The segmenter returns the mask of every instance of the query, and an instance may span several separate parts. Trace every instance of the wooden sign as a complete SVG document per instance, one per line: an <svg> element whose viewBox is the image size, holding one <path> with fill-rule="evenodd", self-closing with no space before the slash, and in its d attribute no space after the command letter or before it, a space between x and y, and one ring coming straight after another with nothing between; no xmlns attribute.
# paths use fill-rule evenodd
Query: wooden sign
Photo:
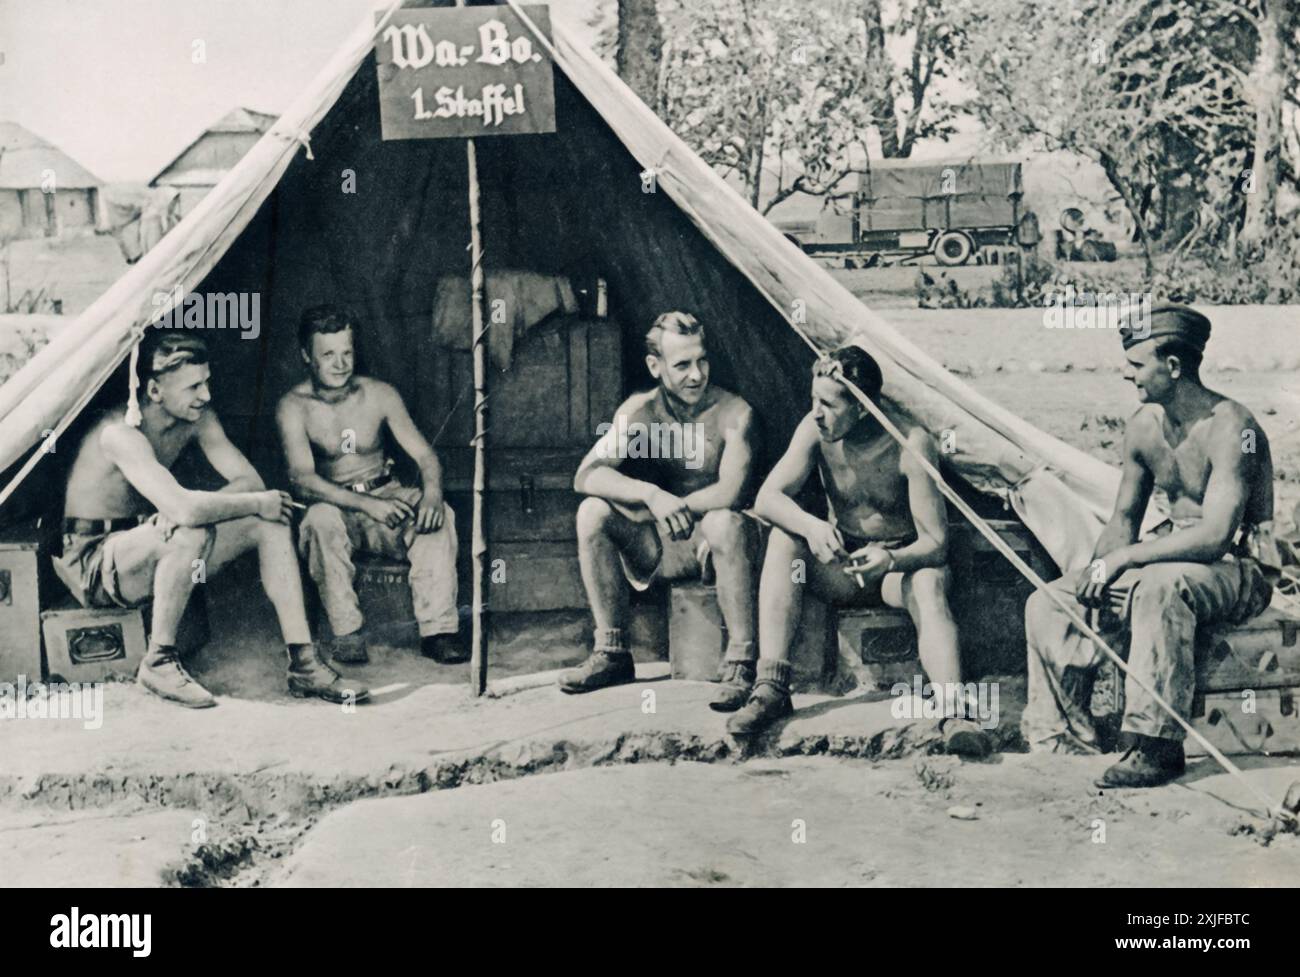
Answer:
<svg viewBox="0 0 1300 977"><path fill-rule="evenodd" d="M398 10L380 35L376 51L380 95L381 131L384 140L483 136L555 132L553 64L545 46L510 8L499 6ZM545 37L550 40L549 10L541 4L519 7Z"/></svg>

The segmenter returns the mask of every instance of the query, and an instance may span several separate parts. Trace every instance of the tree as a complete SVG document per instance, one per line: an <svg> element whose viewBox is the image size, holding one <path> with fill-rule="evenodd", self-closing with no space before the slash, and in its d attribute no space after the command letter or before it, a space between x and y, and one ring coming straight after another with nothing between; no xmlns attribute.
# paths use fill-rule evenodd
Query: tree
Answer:
<svg viewBox="0 0 1300 977"><path fill-rule="evenodd" d="M949 0L895 0L889 5L894 16L887 22L884 15L885 0L861 0L858 15L862 23L868 61L892 66L886 83L878 89L873 101L873 111L881 145L881 155L886 158L909 157L919 138L946 138L953 130L951 123L956 113L950 101L935 92L935 82L949 76L961 50L963 37L953 18L948 15ZM896 64L887 52L887 39L892 39L903 56ZM901 119L898 114L899 103L905 106Z"/></svg>
<svg viewBox="0 0 1300 977"><path fill-rule="evenodd" d="M968 76L980 92L975 111L1005 147L1016 147L1031 138L1049 149L1066 148L1095 159L1130 212L1152 278L1157 249L1229 240L1244 220L1258 241L1276 213L1281 93L1285 88L1280 49L1267 47L1260 32L1270 17L1263 3L1281 12L1285 0L1004 0L966 0L962 25ZM1170 220L1171 201L1189 220Z"/></svg>
<svg viewBox="0 0 1300 977"><path fill-rule="evenodd" d="M765 212L794 193L830 194L866 163L868 133L878 131L883 157L909 156L920 138L944 138L953 131L954 107L936 89L936 83L950 75L962 36L945 13L946 0L736 0L619 0L617 21L598 11L588 21L597 30L596 51L613 61L627 83L711 164L740 176L750 199L757 207L762 197L761 175L766 165L777 182L763 207Z"/></svg>
<svg viewBox="0 0 1300 977"><path fill-rule="evenodd" d="M658 103L658 86L663 40L663 33L656 0L618 0L617 15L616 67L619 75L646 104L655 107Z"/></svg>
<svg viewBox="0 0 1300 977"><path fill-rule="evenodd" d="M875 120L865 94L886 83L885 66L868 58L862 38L845 37L847 2L829 2L808 6L793 0L703 0L689 5L666 0L660 5L668 37L661 76L660 111L666 122L712 165L740 176L752 204L759 207L764 164L774 162L779 173L777 191L765 209L796 192L826 194L859 169L866 155L865 138Z"/></svg>
<svg viewBox="0 0 1300 977"><path fill-rule="evenodd" d="M1244 7L1243 12L1257 36L1256 55L1247 83L1248 96L1254 110L1253 142L1250 171L1253 192L1246 195L1244 220L1239 240L1242 251L1251 251L1263 244L1276 219L1281 166L1283 105L1289 82L1292 87L1296 81L1294 57L1288 60L1292 68L1290 80L1286 76L1284 55L1289 39L1293 57L1300 16L1295 4L1282 0L1259 0Z"/></svg>

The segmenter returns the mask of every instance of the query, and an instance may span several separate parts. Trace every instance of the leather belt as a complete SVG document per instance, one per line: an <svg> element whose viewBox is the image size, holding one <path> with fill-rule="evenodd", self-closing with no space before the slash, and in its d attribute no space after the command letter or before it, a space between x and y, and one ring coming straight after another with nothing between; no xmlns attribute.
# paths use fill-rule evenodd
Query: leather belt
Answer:
<svg viewBox="0 0 1300 977"><path fill-rule="evenodd" d="M64 517L63 522L63 533L77 535L103 535L135 528L141 523L141 517L128 517L108 519L94 519L72 518Z"/></svg>
<svg viewBox="0 0 1300 977"><path fill-rule="evenodd" d="M385 485L393 481L393 477L389 472L385 472L369 480L361 482L342 485L346 488L358 493L367 493Z"/></svg>

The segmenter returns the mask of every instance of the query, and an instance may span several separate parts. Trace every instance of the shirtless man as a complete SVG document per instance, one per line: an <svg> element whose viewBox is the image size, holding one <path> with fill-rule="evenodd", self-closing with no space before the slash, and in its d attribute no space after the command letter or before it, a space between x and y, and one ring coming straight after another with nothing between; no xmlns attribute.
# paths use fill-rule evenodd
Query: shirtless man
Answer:
<svg viewBox="0 0 1300 977"><path fill-rule="evenodd" d="M1206 316L1182 306L1166 306L1151 310L1149 331L1121 331L1126 357L1125 378L1134 383L1143 405L1126 425L1122 479L1115 508L1096 545L1092 565L1049 586L1081 615L1095 611L1104 637L1127 638L1129 666L1187 719L1195 690L1194 639L1198 625L1241 622L1261 612L1271 600L1271 586L1252 554L1260 526L1272 521L1273 473L1268 439L1246 407L1202 386L1198 371L1211 326ZM1090 685L1104 654L1042 593L1034 593L1027 603L1028 701L1021 725L1031 749L1084 754L1099 752L1089 711ZM1132 747L1096 781L1100 787L1151 787L1178 777L1184 770L1183 729L1131 680L1125 682L1126 708L1121 729L1131 736ZM1165 533L1139 542L1139 530L1154 490L1164 492L1171 510Z"/></svg>
<svg viewBox="0 0 1300 977"><path fill-rule="evenodd" d="M959 639L948 601L950 574L946 566L948 527L944 500L928 476L839 381L842 375L876 402L883 384L879 365L864 350L851 345L834 351L815 365L812 386L812 410L799 424L788 448L759 490L755 512L773 525L761 573L759 596L759 660L757 683L746 705L727 724L733 736L752 736L792 713L789 653L801 620L804 583L797 582L796 565L805 567L807 585L821 598L839 606L888 606L907 609L916 629L921 663L933 687L949 690L960 684ZM968 703L954 700L959 712L941 720L947 751L982 756L992 748L986 733L964 713ZM794 499L816 470L829 500L829 522L804 511ZM905 432L912 447L937 466L937 451L930 434L916 426Z"/></svg>
<svg viewBox="0 0 1300 977"><path fill-rule="evenodd" d="M305 614L301 584L289 526L290 497L267 489L247 459L227 438L210 404L207 346L192 334L152 329L140 344L138 378L145 399L137 425L125 406L110 411L91 428L79 447L65 488L63 553L53 561L55 570L83 606L132 607L153 599L150 643L138 673L138 683L155 694L190 708L215 706L217 701L185 672L175 648L176 631L195 584L249 550L257 549L263 589L274 606L289 656L288 682L291 693L342 702L365 699L367 692L355 683L349 683L316 657ZM193 491L181 486L170 470L184 448L195 442L226 484L220 491Z"/></svg>
<svg viewBox="0 0 1300 977"><path fill-rule="evenodd" d="M398 392L386 382L354 374L355 319L344 309L326 305L306 309L300 321L299 344L311 377L286 392L277 407L277 422L294 492L312 502L301 523L299 545L322 600L333 634L330 655L340 662L365 662L368 658L361 611L354 587L354 552L373 553L411 562L409 581L423 654L442 663L464 662L469 656L458 636L456 555L457 543L453 512L443 499L441 467L434 451L411 418ZM421 488L403 486L391 477L383 439L385 427L420 470Z"/></svg>
<svg viewBox="0 0 1300 977"><path fill-rule="evenodd" d="M585 497L577 512L577 535L582 576L595 622L594 652L585 663L561 676L560 689L573 694L633 681L634 667L625 639L629 597L628 584L643 591L657 578L671 579L688 574L716 575L718 604L729 635L721 671L721 689L710 704L717 710L730 711L742 705L754 680L754 565L757 555L758 527L738 511L746 500L752 469L754 426L752 410L741 397L712 385L702 325L690 314L671 311L658 317L646 335L647 366L658 387L629 397L578 469L573 486Z"/></svg>

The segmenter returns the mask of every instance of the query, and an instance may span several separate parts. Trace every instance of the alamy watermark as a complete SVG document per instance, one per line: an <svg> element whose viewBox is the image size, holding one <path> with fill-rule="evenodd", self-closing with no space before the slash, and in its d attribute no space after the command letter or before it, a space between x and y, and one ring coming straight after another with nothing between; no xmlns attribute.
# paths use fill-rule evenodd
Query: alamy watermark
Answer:
<svg viewBox="0 0 1300 977"><path fill-rule="evenodd" d="M975 682L942 684L923 682L921 675L915 675L911 684L899 682L891 686L891 715L896 719L921 719L965 718L976 722L985 730L997 729L1000 719L998 683Z"/></svg>
<svg viewBox="0 0 1300 977"><path fill-rule="evenodd" d="M86 730L97 730L103 725L103 703L104 691L102 683L71 683L57 682L28 684L27 676L19 674L17 683L0 682L0 720L13 719L30 719L81 720Z"/></svg>
<svg viewBox="0 0 1300 977"><path fill-rule="evenodd" d="M231 292L185 293L178 284L169 292L155 292L152 300L156 312L151 324L158 328L179 329L221 329L240 330L242 339L256 339L260 334L260 292Z"/></svg>
<svg viewBox="0 0 1300 977"><path fill-rule="evenodd" d="M631 459L681 459L688 470L702 468L706 437L703 425L698 423L628 421L625 415L618 415L616 424L602 423L597 428L597 455L602 458ZM612 431L615 435L612 444L608 436Z"/></svg>
<svg viewBox="0 0 1300 977"><path fill-rule="evenodd" d="M1151 334L1151 293L1096 293L1085 290L1077 290L1072 283L1057 281L1045 292L1043 322L1047 329L1127 329L1141 339Z"/></svg>
<svg viewBox="0 0 1300 977"><path fill-rule="evenodd" d="M148 957L151 952L151 914L131 913L82 913L76 905L67 913L54 914L50 919L51 931L49 941L51 948L88 949L116 948L130 950L133 956L139 958Z"/></svg>

